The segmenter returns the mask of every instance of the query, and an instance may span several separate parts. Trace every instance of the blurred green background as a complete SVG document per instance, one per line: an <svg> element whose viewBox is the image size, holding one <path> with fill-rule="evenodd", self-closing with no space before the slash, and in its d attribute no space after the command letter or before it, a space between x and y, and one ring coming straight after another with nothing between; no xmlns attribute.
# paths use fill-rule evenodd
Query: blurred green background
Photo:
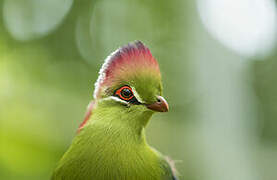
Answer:
<svg viewBox="0 0 277 180"><path fill-rule="evenodd" d="M165 114L156 114L147 128L148 142L160 151L178 161L176 165L180 173L180 179L191 180L277 180L277 85L276 8L275 1L269 0L260 1L256 0L188 0L184 1L180 0L84 0L80 1L66 0L0 0L0 180L48 180L56 164L70 144L83 117L88 103L92 97L94 83L98 75L98 71L106 56L120 46L135 40L141 40L148 46L160 64L164 83L164 94L170 105L170 112Z"/></svg>

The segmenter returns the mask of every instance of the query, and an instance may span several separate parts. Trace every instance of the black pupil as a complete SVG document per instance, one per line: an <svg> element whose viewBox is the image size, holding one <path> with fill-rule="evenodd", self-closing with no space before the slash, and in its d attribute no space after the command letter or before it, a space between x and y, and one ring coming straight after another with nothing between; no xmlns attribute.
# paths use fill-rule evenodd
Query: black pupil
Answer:
<svg viewBox="0 0 277 180"><path fill-rule="evenodd" d="M126 98L127 98L131 97L132 93L130 89L126 88L121 91L121 95Z"/></svg>

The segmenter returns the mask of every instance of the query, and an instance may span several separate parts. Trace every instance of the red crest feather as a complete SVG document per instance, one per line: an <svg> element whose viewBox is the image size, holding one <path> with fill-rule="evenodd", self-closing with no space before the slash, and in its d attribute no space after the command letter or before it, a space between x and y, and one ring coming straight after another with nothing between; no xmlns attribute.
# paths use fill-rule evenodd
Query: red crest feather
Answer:
<svg viewBox="0 0 277 180"><path fill-rule="evenodd" d="M114 78L119 76L122 74L127 73L134 72L139 69L149 69L159 74L160 74L160 72L158 64L154 57L152 55L150 51L142 42L138 41L136 41L120 48L114 52L109 56L108 56L99 72L99 77L95 85L94 98L96 99L99 95L100 90L102 86L113 82Z"/></svg>

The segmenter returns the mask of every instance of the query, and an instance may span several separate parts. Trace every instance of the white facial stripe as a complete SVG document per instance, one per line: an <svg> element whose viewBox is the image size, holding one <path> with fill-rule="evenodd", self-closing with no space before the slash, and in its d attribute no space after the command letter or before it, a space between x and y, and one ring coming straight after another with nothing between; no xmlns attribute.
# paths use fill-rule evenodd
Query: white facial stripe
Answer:
<svg viewBox="0 0 277 180"><path fill-rule="evenodd" d="M134 95L139 102L141 103L145 103L140 97L138 93L137 92L134 87L131 87Z"/></svg>
<svg viewBox="0 0 277 180"><path fill-rule="evenodd" d="M113 100L124 104L128 104L129 103L125 101L120 99L121 98L119 98L115 96L110 96L108 97L107 97L103 99L102 100L102 101L107 100Z"/></svg>

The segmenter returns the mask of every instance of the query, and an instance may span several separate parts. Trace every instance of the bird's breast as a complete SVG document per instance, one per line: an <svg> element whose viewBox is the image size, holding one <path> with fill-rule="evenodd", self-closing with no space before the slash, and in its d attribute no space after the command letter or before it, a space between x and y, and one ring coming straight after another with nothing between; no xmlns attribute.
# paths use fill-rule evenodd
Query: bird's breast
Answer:
<svg viewBox="0 0 277 180"><path fill-rule="evenodd" d="M91 178L95 180L101 179L110 180L108 179L115 180L139 180L144 179L159 180L163 173L157 154L145 143L144 138L133 137L129 134L120 134L122 131L112 131L108 130L102 131L95 130L93 134L86 135L84 131L80 133L80 137L76 137L72 145L64 158L65 164L63 165L69 167L77 174L81 176L75 179L81 178L85 180Z"/></svg>

